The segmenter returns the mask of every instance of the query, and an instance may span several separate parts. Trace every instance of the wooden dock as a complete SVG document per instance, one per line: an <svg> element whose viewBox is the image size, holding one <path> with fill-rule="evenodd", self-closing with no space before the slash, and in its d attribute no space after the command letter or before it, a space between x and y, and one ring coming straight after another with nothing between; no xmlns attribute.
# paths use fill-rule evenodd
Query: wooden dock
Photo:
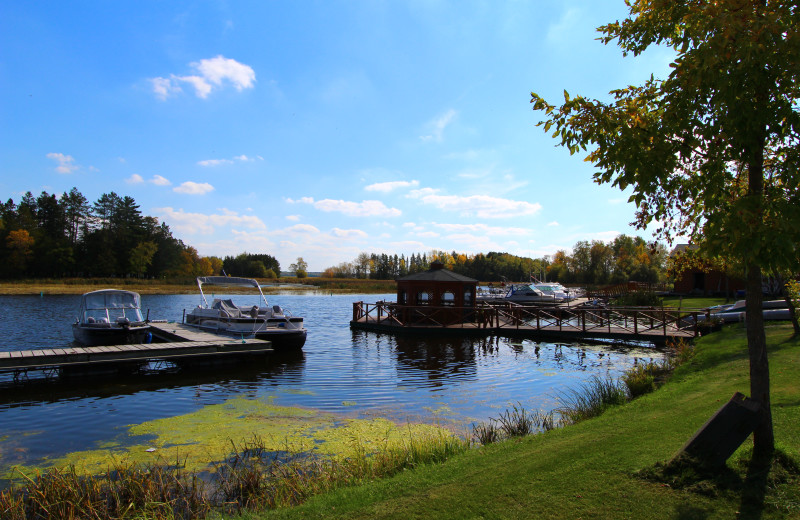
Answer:
<svg viewBox="0 0 800 520"><path fill-rule="evenodd" d="M351 328L385 333L426 335L441 334L496 335L537 340L566 341L608 341L647 342L659 345L678 338L689 339L699 335L698 318L703 312L670 309L626 308L602 309L582 307L542 307L507 304L458 308L454 307L400 306L386 302L371 304L356 301L353 305L353 318L350 324Z"/></svg>
<svg viewBox="0 0 800 520"><path fill-rule="evenodd" d="M154 361L172 361L186 363L196 360L208 360L217 358L271 353L272 349L269 341L254 339L236 339L204 332L176 323L151 323L152 332L157 342L145 344L81 347L77 346L61 348L0 352L0 372L13 372L15 377L29 370L56 370L61 371L74 369L89 371L96 369L100 371L129 370L134 367Z"/></svg>

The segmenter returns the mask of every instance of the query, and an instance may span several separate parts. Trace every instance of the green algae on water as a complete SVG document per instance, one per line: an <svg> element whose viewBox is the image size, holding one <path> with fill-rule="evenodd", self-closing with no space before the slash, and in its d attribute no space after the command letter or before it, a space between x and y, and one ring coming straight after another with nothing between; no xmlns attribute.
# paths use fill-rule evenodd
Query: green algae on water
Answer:
<svg viewBox="0 0 800 520"><path fill-rule="evenodd" d="M450 431L435 425L423 424L398 425L384 418L358 419L345 419L335 414L301 408L275 405L272 401L237 397L219 404L210 405L188 414L131 425L125 434L114 441L105 441L95 449L70 453L63 457L47 460L44 466L65 467L73 464L79 471L95 474L103 473L115 466L135 463L180 465L191 471L213 471L214 463L229 456L233 445L240 446L242 441L257 437L266 449L281 453L308 453L325 457L345 457L405 446L418 440L453 435Z"/></svg>

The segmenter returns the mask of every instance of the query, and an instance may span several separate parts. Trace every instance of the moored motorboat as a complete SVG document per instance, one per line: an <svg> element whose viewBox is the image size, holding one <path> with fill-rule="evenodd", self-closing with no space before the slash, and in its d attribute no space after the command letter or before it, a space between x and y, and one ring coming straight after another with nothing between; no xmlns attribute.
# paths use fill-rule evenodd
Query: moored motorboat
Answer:
<svg viewBox="0 0 800 520"><path fill-rule="evenodd" d="M218 276L197 277L197 282L203 302L186 314L184 323L206 331L236 337L261 339L271 341L273 347L276 351L302 348L306 340L307 334L302 317L296 317L277 305L269 305L257 281L249 278ZM260 297L254 304L242 306L236 304L230 299L215 298L209 303L203 290L203 284L219 287L254 288Z"/></svg>
<svg viewBox="0 0 800 520"><path fill-rule="evenodd" d="M488 302L508 302L520 304L537 304L541 305L566 303L576 299L579 295L578 291L573 291L556 282L537 282L531 283L515 283L507 286L501 293L496 290L479 293L478 299Z"/></svg>
<svg viewBox="0 0 800 520"><path fill-rule="evenodd" d="M73 334L75 341L83 345L94 346L149 343L152 339L149 325L142 316L139 294L135 292L115 289L103 289L82 294L78 317L72 326Z"/></svg>

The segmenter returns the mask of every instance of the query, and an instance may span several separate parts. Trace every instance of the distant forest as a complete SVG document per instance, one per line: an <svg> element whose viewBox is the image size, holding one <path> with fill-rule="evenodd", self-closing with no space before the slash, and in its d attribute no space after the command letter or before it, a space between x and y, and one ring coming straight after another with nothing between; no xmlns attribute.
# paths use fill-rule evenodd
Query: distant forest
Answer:
<svg viewBox="0 0 800 520"><path fill-rule="evenodd" d="M0 277L8 279L31 278L96 277L178 278L219 274L223 271L244 276L274 277L281 272L278 261L270 255L244 253L236 257L201 257L194 248L175 238L167 225L150 216L143 215L134 199L128 196L121 197L113 192L104 194L92 204L75 187L60 197L43 192L36 198L28 191L17 204L11 199L0 205Z"/></svg>
<svg viewBox="0 0 800 520"><path fill-rule="evenodd" d="M472 255L434 250L429 253L413 254L408 258L396 255L360 253L356 259L325 270L322 275L328 277L353 278L393 279L429 269L431 262L439 261L454 272L482 281L528 281L532 279L547 280L586 285L600 285L621 283L633 280L643 282L653 283L665 281L668 253L665 246L659 243L648 243L641 238L620 235L610 242L594 241L579 241L573 247L571 255L562 249L551 256L535 259L498 252Z"/></svg>
<svg viewBox="0 0 800 520"><path fill-rule="evenodd" d="M173 237L169 227L154 217L144 215L133 198L110 192L91 203L75 188L59 197L43 192L36 198L28 191L17 204L11 199L0 205L0 279L87 277L181 278L219 274L265 278L280 276L281 268L275 257L265 253L242 253L234 257L199 256L195 248ZM431 262L438 261L455 272L483 281L522 281L534 278L570 283L602 285L630 281L657 282L665 279L667 252L662 244L648 243L639 237L621 235L609 243L581 241L575 244L570 255L562 250L551 256L534 259L498 252L470 255L435 250L427 253L415 253L410 256L360 253L356 259L325 270L323 276L334 278L393 279L429 269ZM305 276L305 262L300 258L290 268Z"/></svg>

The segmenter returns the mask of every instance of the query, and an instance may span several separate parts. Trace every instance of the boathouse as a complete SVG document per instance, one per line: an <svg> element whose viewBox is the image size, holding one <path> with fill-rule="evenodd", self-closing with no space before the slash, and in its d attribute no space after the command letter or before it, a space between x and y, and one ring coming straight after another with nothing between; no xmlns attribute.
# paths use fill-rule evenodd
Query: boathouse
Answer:
<svg viewBox="0 0 800 520"><path fill-rule="evenodd" d="M429 270L413 274L397 279L397 307L403 317L402 321L408 324L408 320L417 321L424 321L435 314L437 320L452 323L463 319L465 308L474 308L476 304L476 298L477 280L459 274L446 269L441 262L433 262ZM413 317L407 310L414 307ZM428 307L430 312L426 311Z"/></svg>

